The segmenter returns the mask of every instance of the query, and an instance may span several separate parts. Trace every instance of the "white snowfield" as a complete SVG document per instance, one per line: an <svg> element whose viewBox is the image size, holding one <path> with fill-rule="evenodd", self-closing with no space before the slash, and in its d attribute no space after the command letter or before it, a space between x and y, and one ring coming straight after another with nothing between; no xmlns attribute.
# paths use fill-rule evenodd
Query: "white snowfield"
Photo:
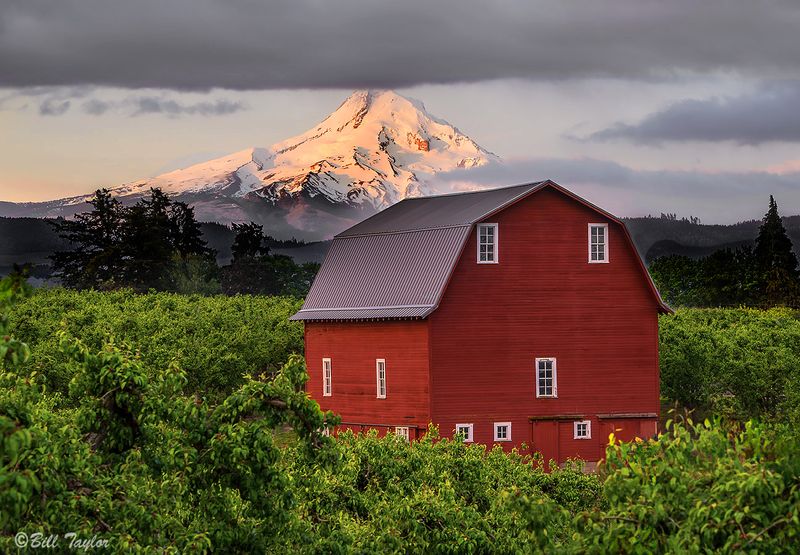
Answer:
<svg viewBox="0 0 800 555"><path fill-rule="evenodd" d="M306 195L309 199L320 195L334 204L366 205L378 210L405 198L430 194L426 181L435 173L461 168L477 167L498 159L450 124L427 113L422 103L404 97L392 91L355 91L339 108L313 129L267 148L251 148L213 160L115 188L114 193L122 196L146 194L150 187L157 187L174 196L190 193L207 193L220 196L254 200L258 198L274 202Z"/></svg>

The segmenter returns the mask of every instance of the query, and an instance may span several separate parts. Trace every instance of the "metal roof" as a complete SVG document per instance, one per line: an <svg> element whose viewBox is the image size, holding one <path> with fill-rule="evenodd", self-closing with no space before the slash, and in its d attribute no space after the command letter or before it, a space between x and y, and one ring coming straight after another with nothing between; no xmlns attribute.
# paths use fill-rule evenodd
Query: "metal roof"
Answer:
<svg viewBox="0 0 800 555"><path fill-rule="evenodd" d="M378 213L341 233L336 237L345 237L358 235L427 229L455 226L471 225L489 214L535 189L543 183L527 184L488 190L406 199Z"/></svg>
<svg viewBox="0 0 800 555"><path fill-rule="evenodd" d="M491 190L403 200L341 233L335 237L301 310L289 319L294 320L344 320L406 318L425 318L437 307L474 224L541 188L551 186L620 223L627 234L624 224L613 216L550 181L546 181ZM643 263L639 260L660 306L667 311Z"/></svg>

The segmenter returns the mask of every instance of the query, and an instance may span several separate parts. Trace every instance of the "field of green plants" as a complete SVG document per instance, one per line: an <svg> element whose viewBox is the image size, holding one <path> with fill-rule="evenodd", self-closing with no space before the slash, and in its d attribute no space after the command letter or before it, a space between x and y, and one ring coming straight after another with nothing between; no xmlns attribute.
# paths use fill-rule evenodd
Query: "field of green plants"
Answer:
<svg viewBox="0 0 800 555"><path fill-rule="evenodd" d="M795 432L798 423L800 330L799 314L788 310L684 310L662 318L662 392L669 400L703 415L698 423L678 418L655 440L624 444L611 440L598 474L584 475L576 465L545 474L538 458L440 439L433 428L422 441L409 444L395 437L341 435L335 440L320 433L325 423L336 422L301 391L307 377L301 356L303 328L286 320L301 301L277 297L202 297L157 293L40 291L25 299L25 285L6 278L0 289L0 552L15 552L18 534L75 534L106 539L112 552L431 553L543 552L554 553L791 552L800 539L800 435Z"/></svg>

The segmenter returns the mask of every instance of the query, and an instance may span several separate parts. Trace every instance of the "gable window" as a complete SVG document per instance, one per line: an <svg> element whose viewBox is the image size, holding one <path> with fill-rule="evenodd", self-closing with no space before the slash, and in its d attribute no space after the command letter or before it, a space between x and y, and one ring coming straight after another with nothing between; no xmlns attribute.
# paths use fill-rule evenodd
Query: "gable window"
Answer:
<svg viewBox="0 0 800 555"><path fill-rule="evenodd" d="M511 422L494 422L494 442L511 441Z"/></svg>
<svg viewBox="0 0 800 555"><path fill-rule="evenodd" d="M410 436L409 433L409 427L405 426L401 426L403 427L395 427L395 435L401 437L406 440L404 441L409 441Z"/></svg>
<svg viewBox="0 0 800 555"><path fill-rule="evenodd" d="M498 224L494 223L488 224L478 224L477 263L498 263Z"/></svg>
<svg viewBox="0 0 800 555"><path fill-rule="evenodd" d="M589 224L589 263L607 263L609 258L608 253L608 224Z"/></svg>
<svg viewBox="0 0 800 555"><path fill-rule="evenodd" d="M384 359L376 359L376 388L377 398L383 399L386 398L386 367Z"/></svg>
<svg viewBox="0 0 800 555"><path fill-rule="evenodd" d="M557 397L557 367L555 358L536 358L535 362L536 372L536 397Z"/></svg>
<svg viewBox="0 0 800 555"><path fill-rule="evenodd" d="M463 423L461 424L456 424L455 429L456 435L461 434L463 437L462 441L466 443L467 442L473 442L473 423Z"/></svg>
<svg viewBox="0 0 800 555"><path fill-rule="evenodd" d="M585 420L583 421L578 421L574 422L574 439L591 439L591 420Z"/></svg>
<svg viewBox="0 0 800 555"><path fill-rule="evenodd" d="M323 396L332 396L332 375L331 358L323 358Z"/></svg>

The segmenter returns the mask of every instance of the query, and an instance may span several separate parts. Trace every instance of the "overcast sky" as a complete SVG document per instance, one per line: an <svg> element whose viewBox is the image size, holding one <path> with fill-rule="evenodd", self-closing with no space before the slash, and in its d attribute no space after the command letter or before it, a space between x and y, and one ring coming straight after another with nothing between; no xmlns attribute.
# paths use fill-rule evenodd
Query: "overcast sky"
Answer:
<svg viewBox="0 0 800 555"><path fill-rule="evenodd" d="M800 3L795 0L675 0L445 1L199 0L0 0L0 200L42 200L66 196L153 175L251 146L264 146L306 130L332 111L354 88L392 88L423 101L432 113L447 120L505 160L504 166L440 176L442 184L492 186L551 177L625 216L673 211L715 223L760 217L772 192L784 213L800 213Z"/></svg>

